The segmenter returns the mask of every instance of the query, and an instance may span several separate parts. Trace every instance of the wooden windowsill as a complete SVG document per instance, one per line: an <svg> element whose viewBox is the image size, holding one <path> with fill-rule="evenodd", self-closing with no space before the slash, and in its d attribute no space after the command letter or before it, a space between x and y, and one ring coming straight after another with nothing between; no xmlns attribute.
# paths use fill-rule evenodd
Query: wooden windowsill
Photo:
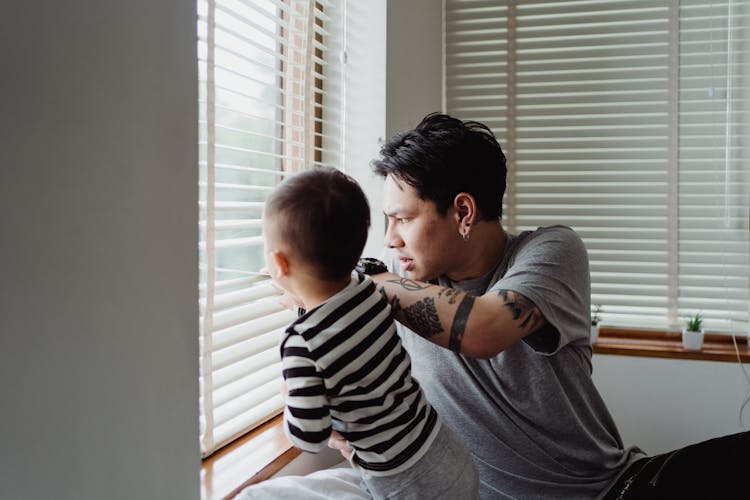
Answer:
<svg viewBox="0 0 750 500"><path fill-rule="evenodd" d="M738 357L743 362L750 362L750 352L746 335L738 336L736 350L731 336L711 334L706 334L702 351L689 351L682 348L681 332L672 332L641 330L633 330L614 328L601 328L598 340L593 346L593 353L600 354L698 360L711 361L738 362Z"/></svg>
<svg viewBox="0 0 750 500"><path fill-rule="evenodd" d="M218 500L231 499L246 487L270 477L299 455L300 451L293 447L284 434L283 429L283 415L278 415L267 422L204 459L201 468L201 500Z"/></svg>
<svg viewBox="0 0 750 500"><path fill-rule="evenodd" d="M201 500L220 500L231 499L245 487L270 477L301 454L287 439L283 431L283 416L279 415L203 460L201 471ZM682 348L680 332L672 332L620 329L603 327L593 349L596 355L612 355L737 362L738 356L731 337L707 334L702 351L688 351ZM750 363L750 352L746 336L736 338L740 361Z"/></svg>

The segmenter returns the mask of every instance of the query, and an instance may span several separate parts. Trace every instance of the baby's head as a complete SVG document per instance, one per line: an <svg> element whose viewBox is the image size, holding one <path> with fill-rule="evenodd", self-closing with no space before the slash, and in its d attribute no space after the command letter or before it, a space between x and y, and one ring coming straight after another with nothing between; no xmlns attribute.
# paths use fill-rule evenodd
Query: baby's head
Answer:
<svg viewBox="0 0 750 500"><path fill-rule="evenodd" d="M343 172L330 168L319 167L301 172L288 178L278 185L266 201L264 213L264 232L266 243L266 253L281 253L291 266L303 269L313 277L320 280L340 280L349 276L356 265L366 242L370 220L369 206L365 195L357 182Z"/></svg>

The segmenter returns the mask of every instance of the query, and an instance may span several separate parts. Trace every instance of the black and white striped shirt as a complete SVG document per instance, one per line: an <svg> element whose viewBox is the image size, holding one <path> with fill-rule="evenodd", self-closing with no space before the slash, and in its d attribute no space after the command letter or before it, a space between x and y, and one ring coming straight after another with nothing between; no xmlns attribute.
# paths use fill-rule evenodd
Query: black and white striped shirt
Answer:
<svg viewBox="0 0 750 500"><path fill-rule="evenodd" d="M283 372L288 391L284 416L286 434L295 446L306 451L316 452L325 447L332 430L338 431L351 445L354 451L352 459L355 464L375 475L390 475L407 469L425 453L440 428L436 413L426 400L416 380L411 378L409 357L398 337L390 308L369 277L353 272L351 283L346 288L290 325L281 344Z"/></svg>

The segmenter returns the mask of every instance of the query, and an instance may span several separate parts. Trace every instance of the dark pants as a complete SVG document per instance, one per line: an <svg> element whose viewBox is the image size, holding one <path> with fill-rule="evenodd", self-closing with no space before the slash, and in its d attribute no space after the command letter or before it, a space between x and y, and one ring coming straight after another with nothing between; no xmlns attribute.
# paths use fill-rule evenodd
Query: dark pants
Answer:
<svg viewBox="0 0 750 500"><path fill-rule="evenodd" d="M695 444L667 453L641 459L631 464L615 485L607 493L603 500L633 499L750 499L750 431L736 434L716 438Z"/></svg>

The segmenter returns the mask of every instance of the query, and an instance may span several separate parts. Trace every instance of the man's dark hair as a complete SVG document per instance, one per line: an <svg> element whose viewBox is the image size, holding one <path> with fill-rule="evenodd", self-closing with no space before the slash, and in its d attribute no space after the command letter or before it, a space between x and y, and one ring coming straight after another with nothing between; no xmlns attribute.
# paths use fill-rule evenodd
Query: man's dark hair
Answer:
<svg viewBox="0 0 750 500"><path fill-rule="evenodd" d="M486 125L473 121L463 121L444 114L433 113L426 116L414 129L397 134L381 147L379 159L373 161L372 166L375 173L384 177L390 175L414 188L421 199L433 201L436 205L438 212L444 215L458 193L466 192L475 197L481 219L488 220L498 220L502 215L502 200L506 186L506 158L494 135Z"/></svg>
<svg viewBox="0 0 750 500"><path fill-rule="evenodd" d="M317 270L317 278L326 280L341 279L349 275L356 265L366 243L370 221L370 211L366 196L355 180L342 172L332 168L318 167L293 175L278 185L265 202L265 217L277 224L278 234L283 243L298 257Z"/></svg>

